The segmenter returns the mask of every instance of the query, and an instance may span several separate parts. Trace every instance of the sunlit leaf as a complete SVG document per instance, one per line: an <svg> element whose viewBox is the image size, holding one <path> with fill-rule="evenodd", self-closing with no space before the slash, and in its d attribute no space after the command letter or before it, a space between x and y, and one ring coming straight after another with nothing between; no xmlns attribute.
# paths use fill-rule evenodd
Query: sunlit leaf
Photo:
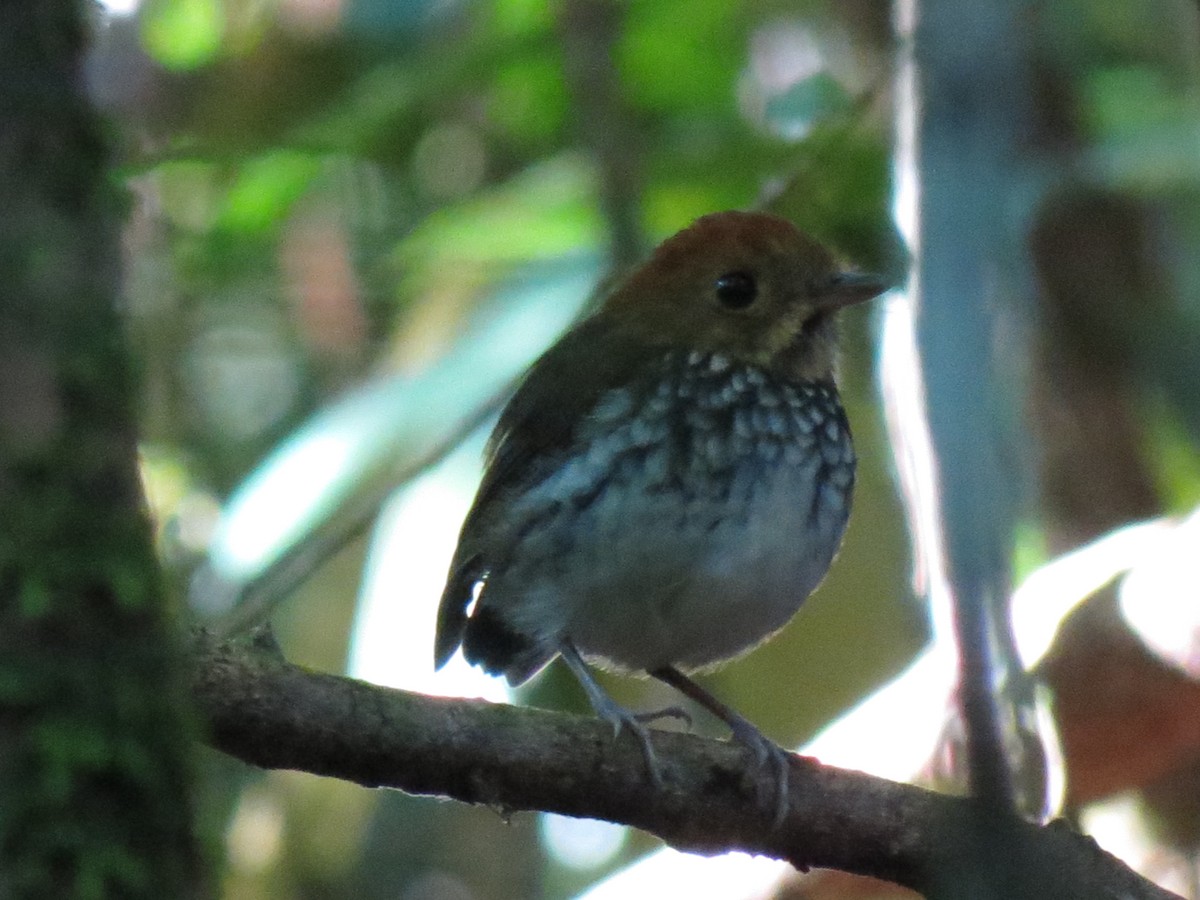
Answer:
<svg viewBox="0 0 1200 900"><path fill-rule="evenodd" d="M518 59L497 72L488 103L489 117L510 137L524 144L549 138L561 128L567 114L568 102L560 66L549 54Z"/></svg>
<svg viewBox="0 0 1200 900"><path fill-rule="evenodd" d="M521 34L548 29L552 23L552 6L543 0L496 0L492 4L492 16L498 31L505 34Z"/></svg>
<svg viewBox="0 0 1200 900"><path fill-rule="evenodd" d="M654 3L630 4L624 36L618 49L618 67L634 102L640 106L660 110L694 109L708 115L722 106L733 107L737 73L745 58L745 20L740 17L736 5L719 0L666 0Z"/></svg>
<svg viewBox="0 0 1200 900"><path fill-rule="evenodd" d="M510 183L457 206L443 209L426 221L398 249L398 257L409 270L454 265L454 260L469 260L476 264L510 263L556 257L568 252L599 244L603 227L589 196L590 178L587 167L577 158L566 157L536 167Z"/></svg>
<svg viewBox="0 0 1200 900"><path fill-rule="evenodd" d="M263 231L278 224L294 202L306 189L320 170L320 160L309 155L282 150L250 161L242 168L225 198L224 206L217 221L217 225L234 231L251 232Z"/></svg>
<svg viewBox="0 0 1200 900"><path fill-rule="evenodd" d="M1157 450L1156 466L1159 485L1171 509L1190 509L1200 505L1200 459L1197 455L1195 444L1177 420L1167 415L1158 415L1150 422L1153 438L1152 444Z"/></svg>
<svg viewBox="0 0 1200 900"><path fill-rule="evenodd" d="M142 39L147 51L166 68L182 70L193 69L212 61L219 54L225 23L219 0L154 0L145 7L142 18Z"/></svg>

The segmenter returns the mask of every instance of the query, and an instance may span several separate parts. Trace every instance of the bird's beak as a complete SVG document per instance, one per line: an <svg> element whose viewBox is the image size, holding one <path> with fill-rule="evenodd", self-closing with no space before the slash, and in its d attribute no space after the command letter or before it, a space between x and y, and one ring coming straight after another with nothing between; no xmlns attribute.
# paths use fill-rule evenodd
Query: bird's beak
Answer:
<svg viewBox="0 0 1200 900"><path fill-rule="evenodd" d="M816 305L822 310L833 311L869 300L887 291L890 285L879 276L873 274L850 272L839 272L831 276L817 288Z"/></svg>

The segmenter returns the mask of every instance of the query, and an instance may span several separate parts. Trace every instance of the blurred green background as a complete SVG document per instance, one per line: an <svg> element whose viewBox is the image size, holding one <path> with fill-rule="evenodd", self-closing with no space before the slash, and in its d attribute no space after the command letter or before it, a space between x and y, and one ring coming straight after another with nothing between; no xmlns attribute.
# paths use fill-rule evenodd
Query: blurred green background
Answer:
<svg viewBox="0 0 1200 900"><path fill-rule="evenodd" d="M462 671L432 678L432 617L457 527L471 495L483 433L513 377L581 311L596 286L640 258L654 242L714 209L766 207L791 218L860 267L902 279L908 261L892 220L896 43L889 4L874 2L506 0L114 0L97 8L89 84L109 119L128 196L125 303L142 379L143 466L163 556L180 602L215 620L272 618L287 656L300 664L422 690L505 696ZM1147 492L1101 521L1080 525L1034 483L1018 485L1023 515L1014 567L1022 571L1119 522L1197 502L1196 397L1188 348L1200 314L1170 305L1200 284L1193 248L1200 240L1195 11L1157 0L1136 7L1071 0L1040 20L1042 163L1127 207L1148 232L1145 258L1164 303L1138 306L1141 331L1104 312L1099 333L1070 321L1067 331L1119 355L1118 399L1135 403L1133 451ZM645 836L402 796L289 772L261 773L209 754L203 793L208 837L223 863L227 898L566 898L653 845ZM910 554L878 398L871 348L882 307L848 315L842 381L861 461L854 515L842 554L825 584L777 640L707 679L716 692L782 743L796 745L910 661L927 637L926 614L912 590ZM519 696L522 702L587 711L574 682L553 667ZM1068 262L1048 225L1032 253L1049 288ZM620 701L648 706L665 698L644 681L607 681ZM1173 356L1146 349L1162 333L1172 334ZM1086 273L1111 285L1101 258Z"/></svg>

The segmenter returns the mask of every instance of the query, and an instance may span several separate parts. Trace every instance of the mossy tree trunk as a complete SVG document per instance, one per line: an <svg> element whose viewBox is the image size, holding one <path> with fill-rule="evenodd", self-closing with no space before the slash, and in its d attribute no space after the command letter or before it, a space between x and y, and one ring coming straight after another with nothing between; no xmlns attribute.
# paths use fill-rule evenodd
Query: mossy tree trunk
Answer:
<svg viewBox="0 0 1200 900"><path fill-rule="evenodd" d="M192 825L191 727L180 655L155 559L137 475L131 370L116 305L118 260L117 195L105 178L106 155L101 130L82 93L81 70L86 5L72 0L25 0L0 3L0 898L190 898L207 892Z"/></svg>

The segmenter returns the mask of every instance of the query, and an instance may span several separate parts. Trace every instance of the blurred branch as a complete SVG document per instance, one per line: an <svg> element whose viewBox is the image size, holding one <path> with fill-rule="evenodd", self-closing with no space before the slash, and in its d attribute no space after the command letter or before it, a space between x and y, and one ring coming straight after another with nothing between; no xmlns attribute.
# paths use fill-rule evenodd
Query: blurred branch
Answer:
<svg viewBox="0 0 1200 900"><path fill-rule="evenodd" d="M782 828L771 831L770 816L753 800L759 787L748 773L745 752L734 744L677 733L655 733L665 784L656 788L647 781L638 743L613 737L610 727L599 720L475 701L434 698L306 670L284 661L270 637L259 632L252 641L222 643L202 632L196 642L192 690L216 748L258 767L295 769L372 786L488 804L505 814L518 810L545 810L573 816L601 818L638 827L681 849L704 853L738 850L783 859L802 869L815 865L878 877L920 890L933 900L973 897L981 873L964 869L973 855L962 852L981 811L978 803L796 758L792 764L790 813ZM1175 896L1140 878L1090 840L1061 825L1040 827L1013 819L989 822L1005 832L999 842L1009 853L1002 867L988 871L992 896L1008 898L1167 898Z"/></svg>
<svg viewBox="0 0 1200 900"><path fill-rule="evenodd" d="M965 732L965 768L971 792L1002 817L1020 806L1040 814L1046 802L1044 759L1038 734L1032 690L1015 652L1007 607L1016 504L1027 475L1012 461L1017 458L1011 361L1021 356L1020 330L1011 326L1024 270L1018 242L1020 204L1031 191L1023 151L1031 125L1033 98L1028 59L1029 23L1019 5L949 0L911 0L909 17L918 21L913 36L917 78L905 105L917 118L912 149L920 182L917 331L930 439L936 461L937 495L951 612L939 612L940 621L952 623L960 664L959 713ZM1020 749L1010 760L1007 748Z"/></svg>
<svg viewBox="0 0 1200 900"><path fill-rule="evenodd" d="M614 50L626 5L612 0L567 0L562 5L559 28L563 49L565 74L581 139L597 165L601 208L607 220L610 237L610 261L613 272L623 271L641 260L647 250L640 222L641 172L638 131L632 125L629 112L623 101L614 58Z"/></svg>

